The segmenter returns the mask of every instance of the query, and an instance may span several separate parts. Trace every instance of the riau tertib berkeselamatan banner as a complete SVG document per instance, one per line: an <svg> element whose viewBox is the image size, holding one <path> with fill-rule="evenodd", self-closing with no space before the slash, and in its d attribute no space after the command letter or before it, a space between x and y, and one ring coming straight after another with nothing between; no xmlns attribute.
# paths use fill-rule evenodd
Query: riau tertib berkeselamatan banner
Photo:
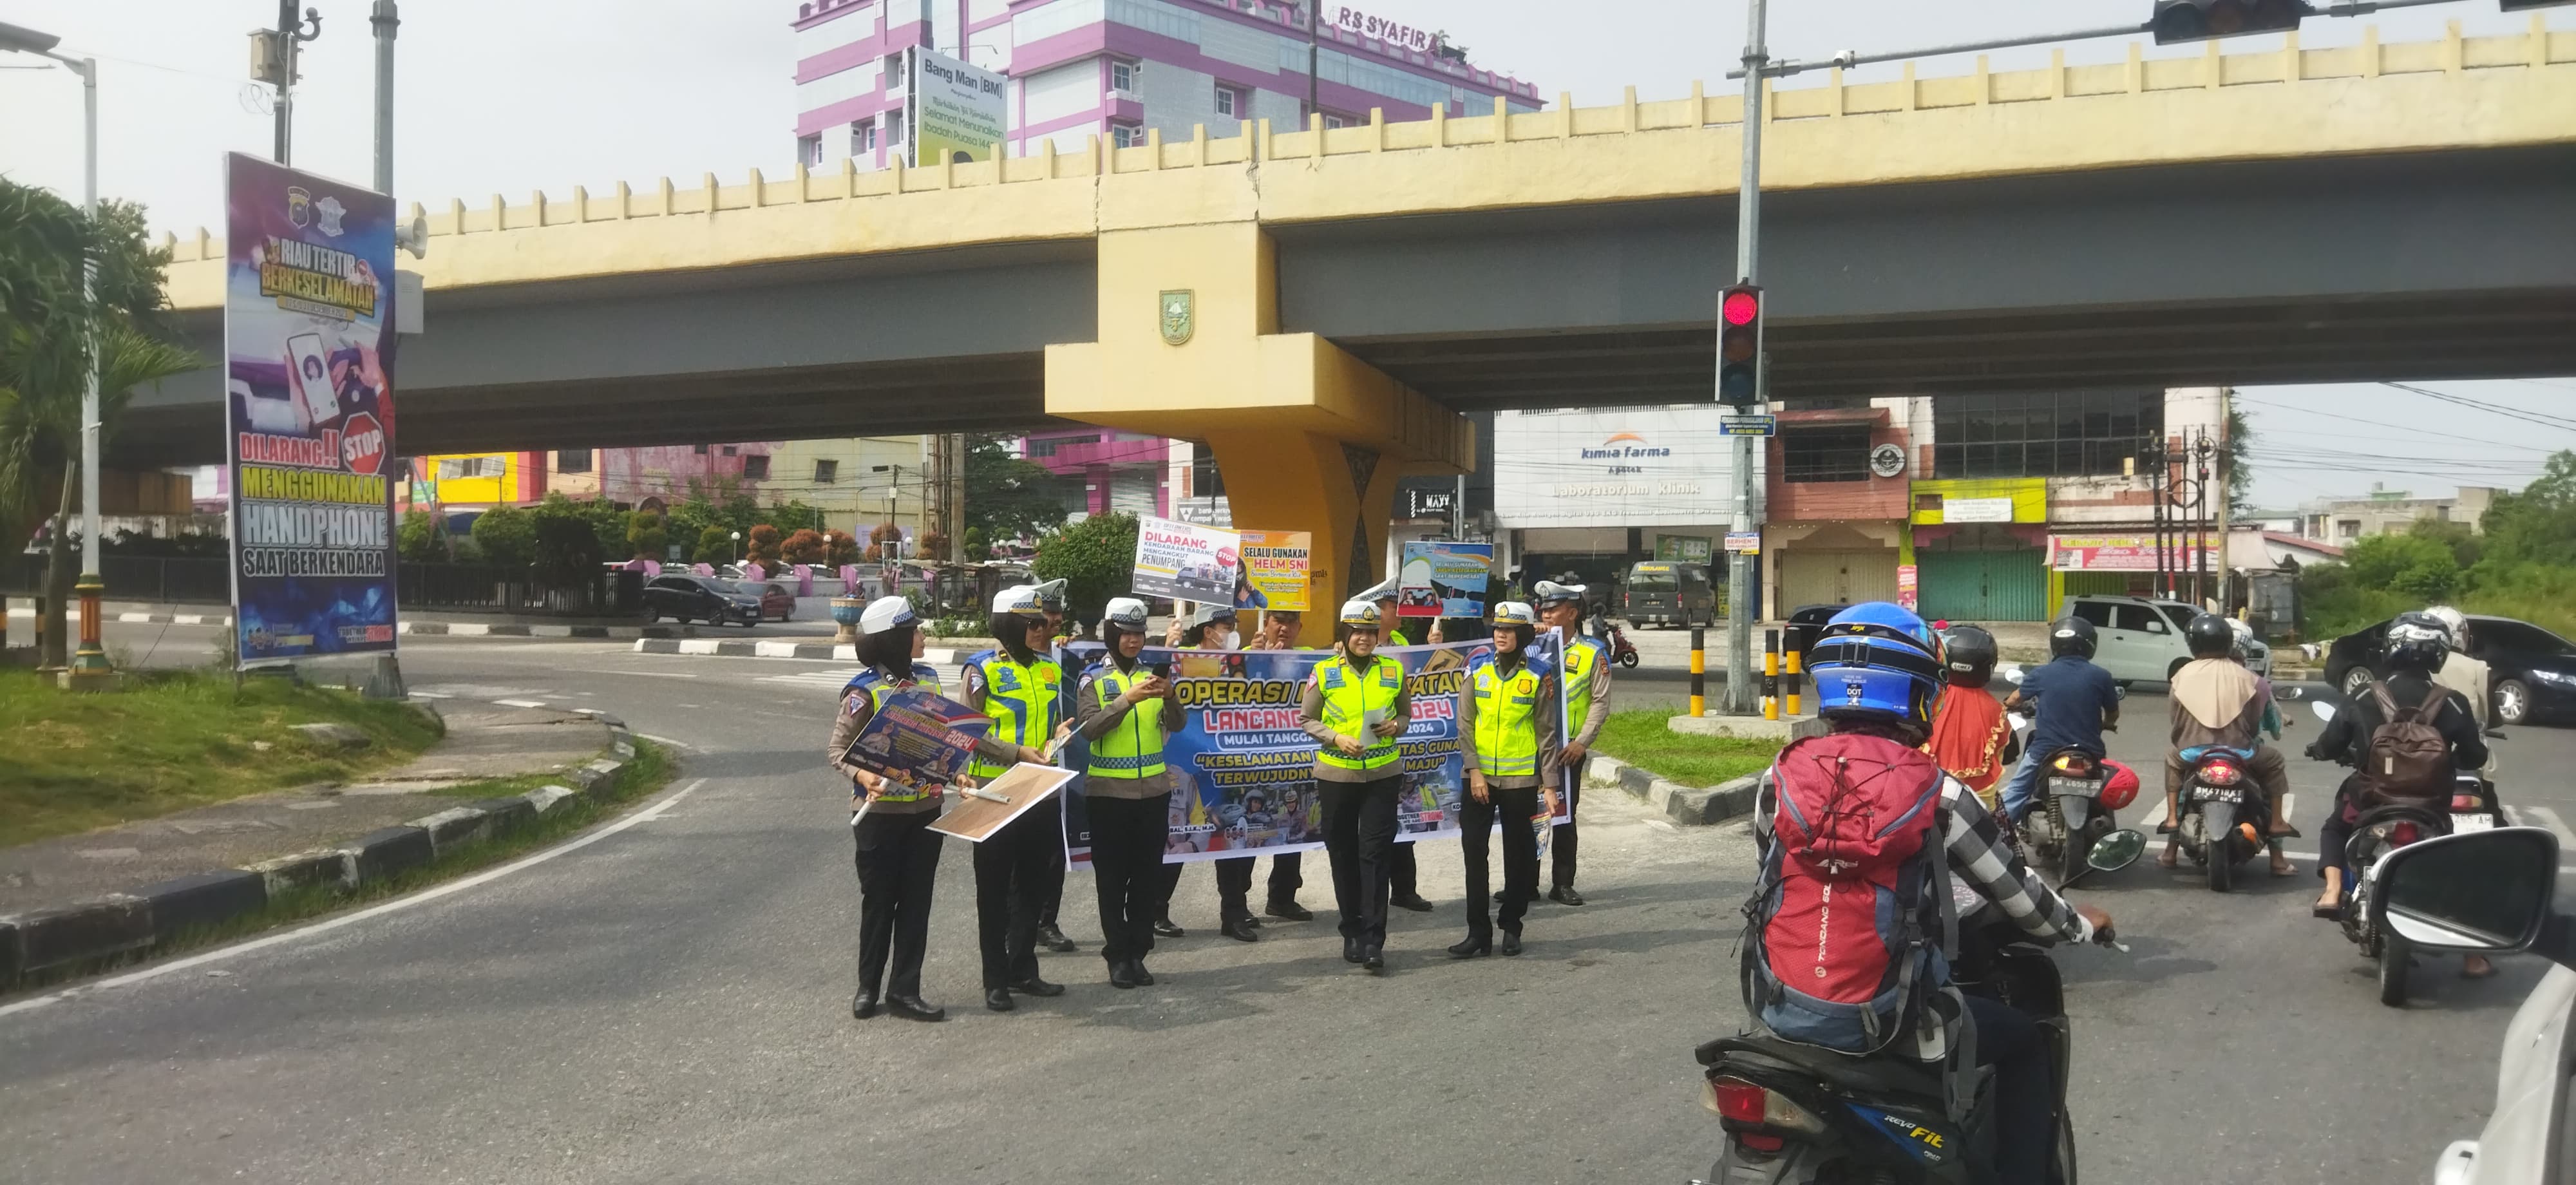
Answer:
<svg viewBox="0 0 2576 1185"><path fill-rule="evenodd" d="M396 649L392 472L394 420L392 283L394 203L384 195L238 153L227 156L226 380L237 654L243 664L327 653Z"/></svg>

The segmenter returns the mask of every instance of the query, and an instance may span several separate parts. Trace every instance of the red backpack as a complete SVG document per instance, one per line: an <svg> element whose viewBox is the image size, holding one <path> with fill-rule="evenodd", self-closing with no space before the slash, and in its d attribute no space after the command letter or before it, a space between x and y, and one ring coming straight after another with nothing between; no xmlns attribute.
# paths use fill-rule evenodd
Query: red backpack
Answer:
<svg viewBox="0 0 2576 1185"><path fill-rule="evenodd" d="M1876 1053L1914 1027L1926 997L1946 985L1953 918L1939 806L1946 774L1924 753L1881 738L1838 734L1799 740L1780 752L1770 773L1771 837L1746 914L1749 922L1744 974L1747 1007L1782 1038L1856 1054Z"/></svg>

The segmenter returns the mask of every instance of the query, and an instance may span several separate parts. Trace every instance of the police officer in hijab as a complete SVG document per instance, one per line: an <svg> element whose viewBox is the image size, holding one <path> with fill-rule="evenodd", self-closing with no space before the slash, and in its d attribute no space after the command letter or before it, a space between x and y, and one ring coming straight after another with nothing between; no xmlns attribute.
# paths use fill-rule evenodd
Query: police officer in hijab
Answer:
<svg viewBox="0 0 2576 1185"><path fill-rule="evenodd" d="M1000 1013L1015 1009L1014 992L1046 998L1064 993L1063 985L1042 979L1035 954L1039 915L1050 892L1060 892L1063 818L1060 796L1052 795L973 847L986 1008ZM965 666L965 701L993 721L987 736L1018 749L1020 761L1040 760L1057 731L1062 676L1054 660L1041 651L1049 639L1039 589L1024 585L1001 590L992 601L989 624L1001 646L970 657ZM977 756L969 772L980 780L1000 776L1012 764Z"/></svg>

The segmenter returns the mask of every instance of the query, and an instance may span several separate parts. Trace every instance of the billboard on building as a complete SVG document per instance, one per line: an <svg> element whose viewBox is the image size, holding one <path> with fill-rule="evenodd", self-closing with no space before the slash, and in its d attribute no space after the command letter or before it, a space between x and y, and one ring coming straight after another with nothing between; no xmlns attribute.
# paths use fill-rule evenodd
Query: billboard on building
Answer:
<svg viewBox="0 0 2576 1185"><path fill-rule="evenodd" d="M912 166L992 160L995 146L1005 140L1007 82L1002 75L983 70L964 61L918 47L906 50L910 100L907 106L911 127L908 142Z"/></svg>
<svg viewBox="0 0 2576 1185"><path fill-rule="evenodd" d="M1729 521L1735 509L1734 442L1722 434L1719 422L1723 409L1714 404L1575 411L1509 412L1497 414L1495 428L1496 516L1510 528L1707 525Z"/></svg>
<svg viewBox="0 0 2576 1185"><path fill-rule="evenodd" d="M244 665L328 653L392 651L396 644L393 517L394 395L391 374L394 207L390 197L236 152L226 162L228 259L225 283L226 437L234 566L232 584L238 662Z"/></svg>
<svg viewBox="0 0 2576 1185"><path fill-rule="evenodd" d="M2139 535L2049 535L2049 568L2066 572L2153 572L2159 570L2157 540L2153 534ZM2213 570L2224 568L2224 559L2216 545L2198 546L2193 539L2167 539L2165 569L2177 571L2196 570L2205 560Z"/></svg>

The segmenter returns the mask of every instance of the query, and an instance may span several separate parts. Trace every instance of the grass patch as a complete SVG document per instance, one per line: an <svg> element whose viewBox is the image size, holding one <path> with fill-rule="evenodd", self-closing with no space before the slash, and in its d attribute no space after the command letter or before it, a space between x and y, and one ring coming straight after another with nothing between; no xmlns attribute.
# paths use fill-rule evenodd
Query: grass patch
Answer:
<svg viewBox="0 0 2576 1185"><path fill-rule="evenodd" d="M119 691L98 694L65 692L30 670L0 669L0 846L19 844L310 783L344 781L408 760L438 739L441 727L415 708L398 702L365 700L348 691L297 685L288 680L255 676L237 688L230 673L187 671L128 674ZM374 740L369 748L352 752L318 745L290 729L292 725L327 722L355 725Z"/></svg>
<svg viewBox="0 0 2576 1185"><path fill-rule="evenodd" d="M1761 771L1770 764L1782 746L1778 741L1674 734L1667 725L1672 712L1650 710L1612 712L1598 738L1597 749L1622 761L1686 786L1711 786Z"/></svg>
<svg viewBox="0 0 2576 1185"><path fill-rule="evenodd" d="M565 801L527 825L482 842L445 852L429 863L349 891L330 886L309 886L269 900L263 909L214 925L166 935L152 948L131 952L83 966L52 969L27 978L9 989L17 992L105 972L247 937L259 932L391 898L489 868L561 841L616 814L621 808L666 786L676 771L665 749L638 739L635 755L610 782L587 794ZM481 782L454 788L462 797L485 798L508 795L523 781L529 789L558 779L541 777Z"/></svg>

